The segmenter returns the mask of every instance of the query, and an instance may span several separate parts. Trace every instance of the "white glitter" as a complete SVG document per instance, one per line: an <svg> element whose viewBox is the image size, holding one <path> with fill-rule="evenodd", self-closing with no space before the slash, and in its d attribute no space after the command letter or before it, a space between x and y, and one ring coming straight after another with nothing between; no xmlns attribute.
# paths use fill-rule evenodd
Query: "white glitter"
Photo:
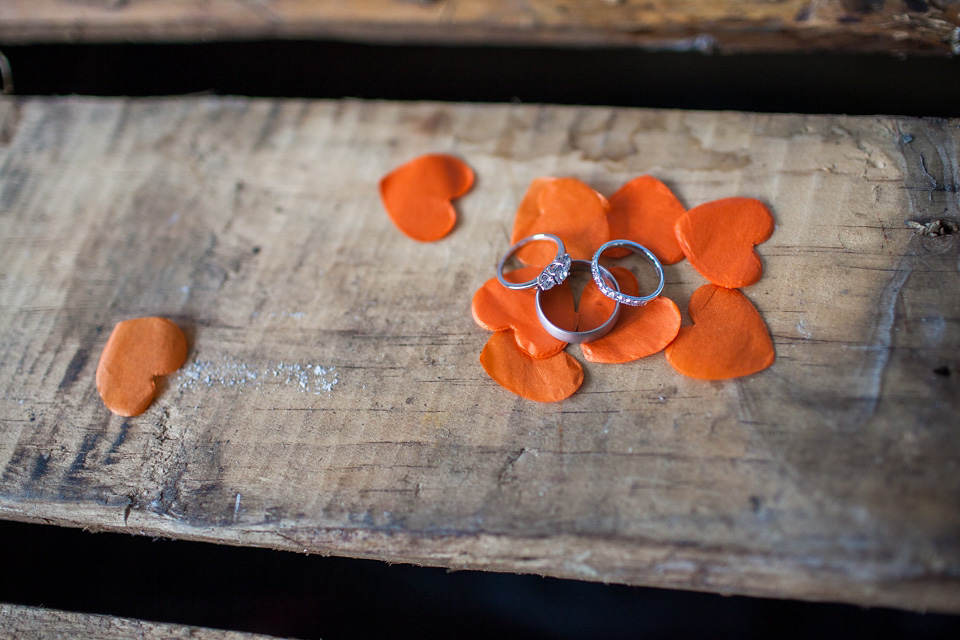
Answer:
<svg viewBox="0 0 960 640"><path fill-rule="evenodd" d="M180 371L176 383L180 390L191 390L199 386L211 388L215 386L230 387L260 387L266 384L293 385L302 393L310 393L319 394L332 391L333 387L340 381L335 367L326 367L316 364L280 363L266 369L257 369L246 364L228 360L220 363L210 361L196 360ZM266 383L262 379L271 375L273 379Z"/></svg>

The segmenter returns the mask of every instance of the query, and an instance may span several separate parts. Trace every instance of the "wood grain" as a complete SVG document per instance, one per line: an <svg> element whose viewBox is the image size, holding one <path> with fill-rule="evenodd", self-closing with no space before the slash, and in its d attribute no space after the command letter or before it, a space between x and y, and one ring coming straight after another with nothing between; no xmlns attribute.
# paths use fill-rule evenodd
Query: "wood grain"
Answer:
<svg viewBox="0 0 960 640"><path fill-rule="evenodd" d="M451 567L521 572L621 583L960 612L960 364L959 234L928 237L904 221L958 220L958 121L879 117L835 117L508 105L192 98L168 99L6 98L0 107L0 517L18 520ZM741 380L712 383L683 378L659 355L628 365L586 365L586 384L567 402L542 405L516 398L485 377L477 358L488 335L470 320L469 301L506 248L515 208L532 178L547 175L576 176L606 194L646 171L666 181L687 206L731 195L761 198L773 211L778 229L760 249L766 274L744 292L761 311L773 334L778 359L770 370ZM123 420L104 409L93 384L96 363L114 322L141 315L167 315L187 330L191 355L144 416ZM458 202L460 221L451 236L432 245L412 242L392 227L379 202L376 181L389 170L426 151L455 153L477 170L477 186ZM703 279L685 262L668 267L665 293L683 308Z"/></svg>
<svg viewBox="0 0 960 640"><path fill-rule="evenodd" d="M172 638L188 638L192 640L268 640L268 636L175 624L158 623L119 617L68 612L45 608L20 606L0 603L0 639L19 640L61 640L65 638L95 638L101 640L160 640Z"/></svg>
<svg viewBox="0 0 960 640"><path fill-rule="evenodd" d="M738 52L753 51L865 51L948 54L960 51L960 4L955 0L782 0L774 3L767 0L453 0L260 0L253 2L230 0L6 0L0 4L0 43L140 41L289 38L343 38L374 42L412 42L537 45L634 46L656 49Z"/></svg>

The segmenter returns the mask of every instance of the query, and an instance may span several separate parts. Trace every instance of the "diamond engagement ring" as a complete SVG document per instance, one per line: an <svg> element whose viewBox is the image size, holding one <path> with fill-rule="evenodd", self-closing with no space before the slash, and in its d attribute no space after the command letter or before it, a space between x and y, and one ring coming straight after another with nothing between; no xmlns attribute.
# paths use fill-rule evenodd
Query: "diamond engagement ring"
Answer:
<svg viewBox="0 0 960 640"><path fill-rule="evenodd" d="M566 252L565 247L561 239L553 234L543 233L537 233L521 240L511 247L500 260L497 267L497 278L502 285L510 289L518 290L536 287L538 291L547 290L563 282L569 274L571 263L571 258ZM503 272L506 262L522 247L532 242L545 240L553 241L559 247L556 256L551 263L546 266L537 278L521 283L510 282L505 279Z"/></svg>
<svg viewBox="0 0 960 640"><path fill-rule="evenodd" d="M586 331L570 331L557 326L547 318L541 304L541 298L542 290L537 290L536 295L536 308L538 319L546 331L556 338L569 343L580 344L599 339L608 333L616 324L620 311L620 302L616 301L613 311L606 321L597 327ZM599 269L607 287L614 287L616 292L619 293L619 285L611 272L601 265ZM570 269L584 271L591 270L591 263L585 260L572 260Z"/></svg>
<svg viewBox="0 0 960 640"><path fill-rule="evenodd" d="M635 306L642 306L659 296L665 284L664 272L661 263L649 249L637 243L623 239L608 241L598 249L590 262L592 277L603 294L620 303ZM659 280L658 284L652 294L637 297L624 294L610 286L601 275L602 266L598 263L600 256L607 250L615 247L623 247L647 257L653 264L656 270Z"/></svg>

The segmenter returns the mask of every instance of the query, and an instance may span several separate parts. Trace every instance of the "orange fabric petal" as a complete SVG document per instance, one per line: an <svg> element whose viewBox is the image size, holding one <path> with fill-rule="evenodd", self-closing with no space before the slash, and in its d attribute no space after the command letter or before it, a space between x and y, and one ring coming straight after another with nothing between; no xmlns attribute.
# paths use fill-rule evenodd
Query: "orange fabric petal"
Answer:
<svg viewBox="0 0 960 640"><path fill-rule="evenodd" d="M571 178L548 179L536 187L537 208L540 213L527 228L524 237L537 233L551 233L562 239L572 259L591 259L594 251L609 239L609 224L607 218L609 204L603 196L581 181ZM517 253L517 258L525 264L546 265L556 256L556 246L549 242L536 242L521 248ZM528 207L521 207L525 220L529 215Z"/></svg>
<svg viewBox="0 0 960 640"><path fill-rule="evenodd" d="M681 328L676 338L666 349L666 360L681 374L700 379L719 380L746 376L769 367L774 362L774 347L768 330L759 313L747 297L736 290L709 284L698 288L690 298L689 312L694 325Z"/></svg>
<svg viewBox="0 0 960 640"><path fill-rule="evenodd" d="M668 298L661 295L645 305L638 307L623 305L616 325L610 333L600 339L579 345L584 356L589 362L606 363L621 363L630 362L659 352L674 340L681 326L681 314L676 304ZM588 330L603 323L613 311L614 302L600 292L599 288L591 281L584 290L579 309L580 331ZM622 291L628 295L638 296L639 287L636 277L632 272L621 267L610 268Z"/></svg>
<svg viewBox="0 0 960 640"><path fill-rule="evenodd" d="M679 218L675 227L676 237L684 253L696 270L712 283L728 288L738 288L758 282L762 274L762 262L752 247L767 240L773 233L774 221L769 209L757 199L734 197L709 202L695 207Z"/></svg>
<svg viewBox="0 0 960 640"><path fill-rule="evenodd" d="M187 357L187 343L183 332L169 319L158 317L144 317L121 322L114 327L101 356L96 373L96 386L104 403L112 412L122 416L136 416L146 410L156 394L155 377L172 373L181 367Z"/></svg>
<svg viewBox="0 0 960 640"><path fill-rule="evenodd" d="M578 331L585 331L597 327L608 319L613 311L615 304L612 299L602 294L591 277L584 288L578 308ZM634 273L623 267L605 265L616 279L621 291L628 295L638 295L639 289L639 283ZM626 306L621 304L621 317Z"/></svg>
<svg viewBox="0 0 960 640"><path fill-rule="evenodd" d="M558 179L553 177L541 177L533 180L527 190L518 208L514 219L514 223L510 241L512 245L531 235L530 230L540 214L539 203L539 194L545 184Z"/></svg>
<svg viewBox="0 0 960 640"><path fill-rule="evenodd" d="M491 378L506 389L525 398L540 402L554 402L562 400L570 396L583 384L583 370L579 362L567 353L562 351L550 357L537 359L531 357L518 348L516 341L511 335L512 331L499 331L492 335L480 354L480 361L484 369Z"/></svg>
<svg viewBox="0 0 960 640"><path fill-rule="evenodd" d="M670 189L661 181L649 175L642 175L624 184L610 199L610 211L608 215L611 238L631 240L650 249L663 264L673 264L683 259L684 254L677 240L674 228L677 220L687 211ZM605 253L607 257L620 258L629 255L630 251L622 248L614 248Z"/></svg>
<svg viewBox="0 0 960 640"><path fill-rule="evenodd" d="M471 168L459 158L443 154L428 154L416 158L387 174L380 180L380 196L387 213L398 229L412 239L424 242L435 241L447 235L453 228L456 221L456 212L450 200L465 194L474 183L474 174Z"/></svg>
<svg viewBox="0 0 960 640"><path fill-rule="evenodd" d="M512 329L518 347L531 357L540 358L551 356L562 350L568 344L553 337L543 329L536 315L535 302L536 289L512 290L505 287L495 278L490 278L474 295L471 308L475 322L482 328L493 331ZM569 283L565 282L541 294L542 307L548 318L559 327L572 330L578 324L572 291ZM524 282L535 278L542 270L538 267L523 267L505 274L505 278L512 282Z"/></svg>

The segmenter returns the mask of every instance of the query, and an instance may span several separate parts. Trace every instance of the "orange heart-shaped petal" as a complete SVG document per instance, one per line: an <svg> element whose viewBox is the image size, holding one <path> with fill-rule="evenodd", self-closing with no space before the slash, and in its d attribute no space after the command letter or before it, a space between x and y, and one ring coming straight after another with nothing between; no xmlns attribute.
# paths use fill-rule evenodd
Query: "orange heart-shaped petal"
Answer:
<svg viewBox="0 0 960 640"><path fill-rule="evenodd" d="M539 214L527 227L524 237L538 233L551 233L562 239L572 259L591 259L594 251L609 239L609 224L607 218L609 204L603 196L581 181L571 178L552 178L533 185ZM525 264L547 264L556 256L556 246L548 242L536 242L523 247L517 253L517 258ZM517 213L526 219L530 217L529 207L525 206Z"/></svg>
<svg viewBox="0 0 960 640"><path fill-rule="evenodd" d="M626 183L609 198L610 210L608 216L611 238L631 240L650 249L663 264L673 264L683 259L684 254L678 242L674 229L677 220L687 211L669 188L661 181L649 175L642 175ZM621 248L613 248L604 255L613 258L625 257L631 251Z"/></svg>
<svg viewBox="0 0 960 640"><path fill-rule="evenodd" d="M181 367L187 357L187 343L183 332L169 319L158 317L143 317L117 323L109 337L96 369L96 385L104 403L112 412L122 416L135 416L146 410L156 394L155 377L172 373Z"/></svg>
<svg viewBox="0 0 960 640"><path fill-rule="evenodd" d="M546 358L533 358L519 349L511 331L499 331L492 335L481 352L480 361L484 369L491 378L506 389L525 398L540 402L554 402L562 400L573 394L583 383L583 370L578 361L563 351Z"/></svg>
<svg viewBox="0 0 960 640"><path fill-rule="evenodd" d="M666 360L680 373L695 378L711 380L729 379L749 375L769 367L774 362L774 347L767 327L753 304L739 291L709 284L698 288L690 298L689 312L694 325L681 328L676 338L666 349Z"/></svg>
<svg viewBox="0 0 960 640"><path fill-rule="evenodd" d="M623 363L633 361L659 352L672 342L680 329L681 315L677 305L667 297L660 296L640 307L623 305L616 326L604 337L581 345L581 350L587 361L601 363ZM579 307L579 330L584 331L600 325L611 315L614 305L613 300L602 294L597 286L591 281L584 290ZM613 267L609 269L616 278L622 292L634 296L639 295L639 286L635 275L630 271L621 267Z"/></svg>
<svg viewBox="0 0 960 640"><path fill-rule="evenodd" d="M550 176L535 178L530 184L517 210L511 235L511 244L515 244L531 234L530 230L540 214L539 199L540 192L545 184L558 179Z"/></svg>
<svg viewBox="0 0 960 640"><path fill-rule="evenodd" d="M475 322L482 328L493 331L511 329L518 346L528 355L535 358L544 358L555 354L563 349L567 343L552 337L541 325L536 315L535 304L536 289L512 290L502 285L497 278L490 278L474 295L471 308ZM542 307L547 317L559 327L570 330L578 324L572 291L569 284L565 282L542 293L541 298ZM511 282L525 282L537 277L541 271L540 267L523 267L505 274L505 278Z"/></svg>
<svg viewBox="0 0 960 640"><path fill-rule="evenodd" d="M684 253L696 270L712 283L728 288L738 288L758 282L762 274L762 262L752 247L767 240L773 233L774 221L769 209L758 199L735 197L708 202L696 207L680 217L675 226L677 240Z"/></svg>
<svg viewBox="0 0 960 640"><path fill-rule="evenodd" d="M435 241L447 235L454 227L456 220L456 212L450 200L465 194L474 183L474 174L471 168L459 158L444 154L428 154L416 158L392 171L380 180L380 197L389 216L399 230L412 239L424 242Z"/></svg>

